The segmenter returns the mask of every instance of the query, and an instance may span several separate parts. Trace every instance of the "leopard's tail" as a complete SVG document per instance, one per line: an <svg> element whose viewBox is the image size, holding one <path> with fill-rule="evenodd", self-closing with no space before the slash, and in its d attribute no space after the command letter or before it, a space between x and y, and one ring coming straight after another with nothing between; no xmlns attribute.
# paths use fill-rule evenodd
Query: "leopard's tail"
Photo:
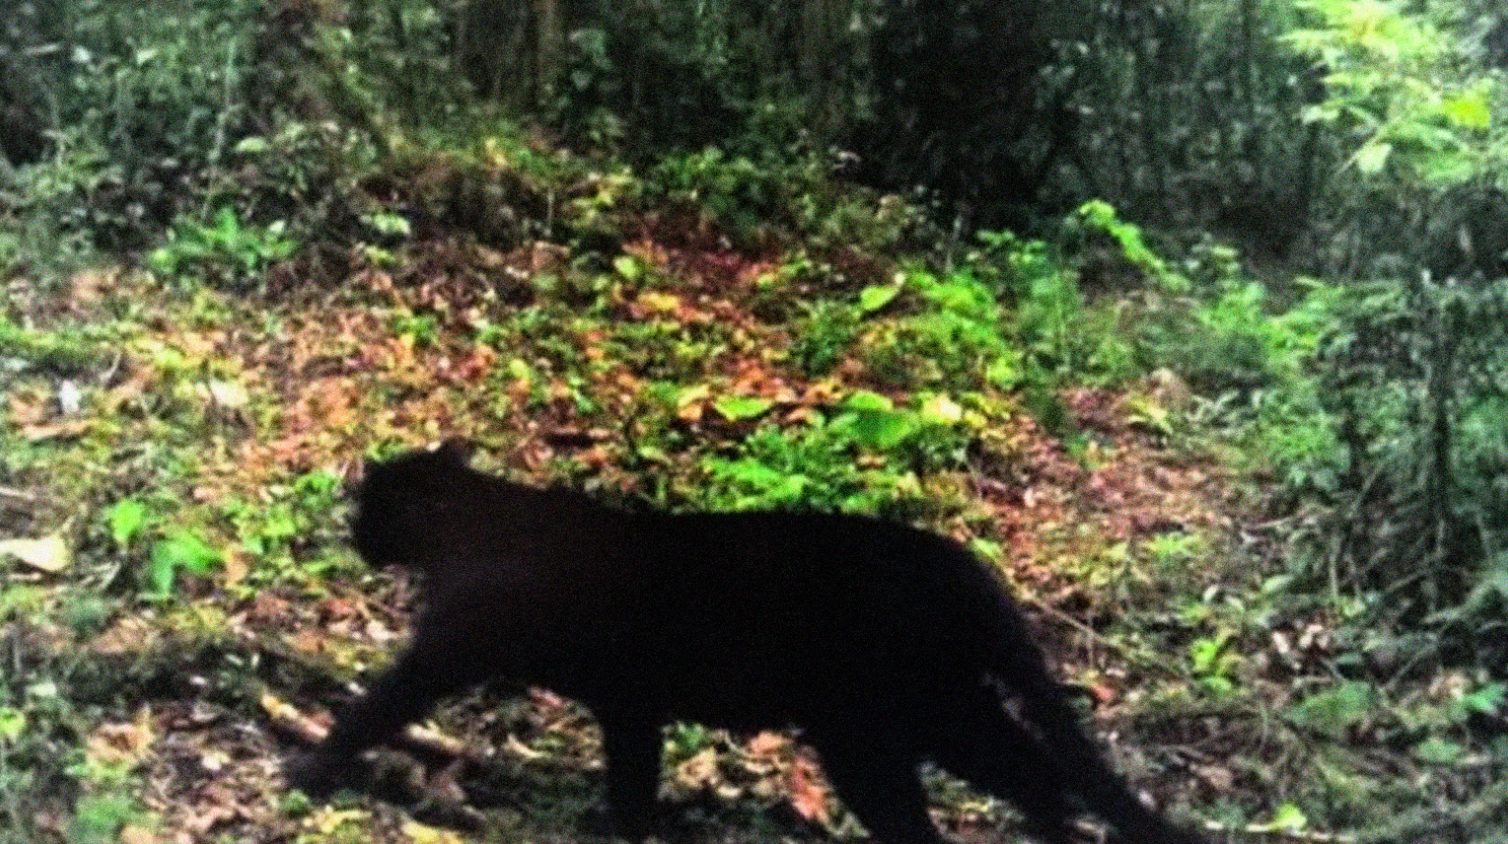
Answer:
<svg viewBox="0 0 1508 844"><path fill-rule="evenodd" d="M1009 596L1000 591L990 630L992 673L1008 692L1019 699L1022 714L1053 758L1061 761L1062 780L1075 792L1086 808L1116 828L1120 840L1137 844L1199 844L1200 837L1174 826L1145 806L1106 762L1102 752L1086 733L1064 687L1049 674L1043 654L1031 636L1023 616Z"/></svg>

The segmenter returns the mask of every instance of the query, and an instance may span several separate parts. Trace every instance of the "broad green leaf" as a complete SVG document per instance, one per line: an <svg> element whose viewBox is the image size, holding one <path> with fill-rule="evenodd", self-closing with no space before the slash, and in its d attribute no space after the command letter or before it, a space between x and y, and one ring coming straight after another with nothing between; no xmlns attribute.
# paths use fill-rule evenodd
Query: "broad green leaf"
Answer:
<svg viewBox="0 0 1508 844"><path fill-rule="evenodd" d="M133 498L125 498L112 505L107 512L107 519L112 538L117 547L123 548L129 545L145 528L147 520L147 509L141 501Z"/></svg>
<svg viewBox="0 0 1508 844"><path fill-rule="evenodd" d="M1265 830L1297 832L1306 829L1309 825L1307 817L1299 807L1291 803L1283 803L1276 808L1270 821L1262 825Z"/></svg>
<svg viewBox="0 0 1508 844"><path fill-rule="evenodd" d="M1004 389L1013 389L1018 386L1022 378L1020 363L1021 355L1019 351L1012 349L1009 354L1004 354L989 363L985 371L985 377L991 385Z"/></svg>
<svg viewBox="0 0 1508 844"><path fill-rule="evenodd" d="M843 404L846 409L861 410L889 411L894 409L893 403L889 398L873 392L861 390L855 392L846 398Z"/></svg>
<svg viewBox="0 0 1508 844"><path fill-rule="evenodd" d="M164 597L171 594L178 572L183 569L196 574L207 574L213 566L221 562L221 554L212 548L196 535L188 532L179 532L159 542L154 546L148 568L148 585L155 596Z"/></svg>
<svg viewBox="0 0 1508 844"><path fill-rule="evenodd" d="M1436 736L1429 736L1411 749L1411 755L1415 758L1426 763L1438 765L1446 765L1459 761L1467 751L1461 744Z"/></svg>
<svg viewBox="0 0 1508 844"><path fill-rule="evenodd" d="M859 297L859 310L867 315L883 308L896 298L902 288L898 285L893 284L882 286L870 286L863 289Z"/></svg>
<svg viewBox="0 0 1508 844"><path fill-rule="evenodd" d="M963 408L949 397L941 394L934 394L924 398L919 409L921 417L928 422L942 424L955 424L963 419Z"/></svg>
<svg viewBox="0 0 1508 844"><path fill-rule="evenodd" d="M1491 682L1484 685L1463 697L1461 702L1464 708L1471 712L1490 714L1498 711L1503 703L1505 696L1505 684L1498 682Z"/></svg>
<svg viewBox="0 0 1508 844"><path fill-rule="evenodd" d="M897 447L921 427L917 416L912 412L888 410L855 410L847 427L853 438L859 445L879 451L884 451Z"/></svg>
<svg viewBox="0 0 1508 844"><path fill-rule="evenodd" d="M1457 126L1470 129L1485 130L1491 126L1491 107L1479 89L1447 96L1441 105L1441 110L1448 120Z"/></svg>
<svg viewBox="0 0 1508 844"><path fill-rule="evenodd" d="M23 711L7 706L0 708L0 740L9 743L13 742L20 737L25 730L26 724L26 717Z"/></svg>
<svg viewBox="0 0 1508 844"><path fill-rule="evenodd" d="M713 401L713 407L723 416L730 421L738 421L757 417L768 411L773 404L771 400L761 397L739 396L723 396Z"/></svg>
<svg viewBox="0 0 1508 844"><path fill-rule="evenodd" d="M637 281L644 275L644 266L640 259L630 255L620 255L613 260L613 267L618 274L630 281Z"/></svg>
<svg viewBox="0 0 1508 844"><path fill-rule="evenodd" d="M1000 543L980 537L976 537L968 540L968 547L971 552L983 559L992 561L1001 559L1004 550Z"/></svg>
<svg viewBox="0 0 1508 844"><path fill-rule="evenodd" d="M677 296L667 293L652 291L642 292L638 297L638 302L651 310L661 314L672 314L680 307L681 301Z"/></svg>
<svg viewBox="0 0 1508 844"><path fill-rule="evenodd" d="M1226 637L1217 636L1215 637L1202 637L1194 641L1190 646L1190 657L1193 670L1197 673L1213 673L1219 668L1220 658L1224 651L1227 643Z"/></svg>
<svg viewBox="0 0 1508 844"><path fill-rule="evenodd" d="M250 155L264 153L270 150L271 146L267 139L261 136L249 136L239 141L233 148L236 153L241 154Z"/></svg>
<svg viewBox="0 0 1508 844"><path fill-rule="evenodd" d="M397 236L406 237L412 233L412 226L407 218L399 214L388 212L381 212L363 216L361 220L380 234L387 236Z"/></svg>
<svg viewBox="0 0 1508 844"><path fill-rule="evenodd" d="M1334 688L1319 692L1304 699L1288 711L1288 718L1295 724L1335 738L1343 737L1349 728L1360 723L1373 714L1377 707L1377 697L1375 689L1369 684L1358 682L1346 682Z"/></svg>

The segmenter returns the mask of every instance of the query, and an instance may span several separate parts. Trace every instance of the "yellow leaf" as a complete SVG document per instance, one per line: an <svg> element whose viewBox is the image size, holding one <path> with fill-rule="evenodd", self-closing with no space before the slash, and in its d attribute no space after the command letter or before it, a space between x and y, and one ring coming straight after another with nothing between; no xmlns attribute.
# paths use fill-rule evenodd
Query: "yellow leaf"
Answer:
<svg viewBox="0 0 1508 844"><path fill-rule="evenodd" d="M1491 120L1491 108L1486 98L1481 91L1468 91L1446 97L1440 107L1447 119L1457 126L1465 128L1483 130L1490 128Z"/></svg>
<svg viewBox="0 0 1508 844"><path fill-rule="evenodd" d="M651 311L668 314L673 313L679 308L681 303L679 298L672 294L655 292L651 291L639 294L638 301Z"/></svg>
<svg viewBox="0 0 1508 844"><path fill-rule="evenodd" d="M403 822L402 831L414 844L462 844L463 839L454 832L430 827L410 819Z"/></svg>
<svg viewBox="0 0 1508 844"><path fill-rule="evenodd" d="M950 424L959 422L963 417L963 408L946 395L937 394L927 397L923 402L921 408L922 415L930 421Z"/></svg>
<svg viewBox="0 0 1508 844"><path fill-rule="evenodd" d="M129 825L121 829L117 839L120 844L157 844L160 840L154 833L141 827Z"/></svg>
<svg viewBox="0 0 1508 844"><path fill-rule="evenodd" d="M365 822L371 813L362 809L337 809L326 806L318 809L305 819L304 825L322 836L329 836L347 824L359 824Z"/></svg>

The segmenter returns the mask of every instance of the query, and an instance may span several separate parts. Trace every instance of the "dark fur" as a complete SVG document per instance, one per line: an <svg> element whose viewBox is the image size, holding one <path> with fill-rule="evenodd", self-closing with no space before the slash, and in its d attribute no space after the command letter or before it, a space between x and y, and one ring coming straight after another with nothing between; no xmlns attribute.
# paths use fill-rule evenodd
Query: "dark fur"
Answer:
<svg viewBox="0 0 1508 844"><path fill-rule="evenodd" d="M1080 806L1110 822L1124 840L1148 844L1195 841L1140 805L1087 738L1014 605L995 578L956 542L911 527L855 516L764 512L719 514L631 514L605 507L577 493L518 485L473 471L462 448L447 446L370 465L357 495L354 544L369 564L400 564L424 573L423 606L409 649L366 695L341 716L326 741L293 772L293 781L317 793L330 789L356 753L388 738L442 698L499 676L551 688L589 706L604 729L609 804L625 833L640 837L648 828L658 781L663 724L679 718L742 730L796 725L816 751L839 796L875 836L888 844L938 844L944 840L929 821L917 766L927 759L1018 806L1033 833L1050 843L1069 841L1068 820ZM1023 723L1007 715L995 684L1019 701Z"/></svg>

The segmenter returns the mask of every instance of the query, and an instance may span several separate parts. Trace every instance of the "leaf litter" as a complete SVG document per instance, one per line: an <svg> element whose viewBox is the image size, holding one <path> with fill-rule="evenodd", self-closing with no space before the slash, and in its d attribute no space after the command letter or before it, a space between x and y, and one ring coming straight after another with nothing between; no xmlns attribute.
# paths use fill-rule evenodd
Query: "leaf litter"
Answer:
<svg viewBox="0 0 1508 844"><path fill-rule="evenodd" d="M109 414L118 442L149 441L184 400L176 385L188 379L203 441L183 496L204 502L264 501L265 490L318 468L352 478L359 458L378 444L424 445L460 432L496 448L499 461L543 479L573 465L633 492L637 480L619 466L628 452L618 437L656 379L616 361L616 325L664 321L677 336L716 335L709 354L683 362L683 381L697 386L673 414L691 435L735 437L767 413L796 425L843 393L881 387L851 360L820 380L809 380L785 365L786 329L753 316L754 286L776 261L690 241L668 246L647 238L626 248L670 288L613 293L607 321L554 324L542 337L496 345L482 340L478 326L538 299L526 280L563 267L564 257L546 244L504 253L443 241L417 245L398 275L358 268L337 294L317 300L225 300L221 327L184 330L191 304L163 297L145 280L115 273L116 288L72 305L87 313L107 309L112 295L158 297L126 345L125 362L70 435L90 440L89 413ZM208 592L193 600L216 609L216 629L198 649L216 668L164 666L177 693L144 698L127 720L101 724L85 744L101 763L128 765L140 777L136 793L153 815L155 841L315 842L354 822L368 841L409 842L456 840L381 800L346 809L290 810L281 785L279 762L295 745L267 728L278 712L314 712L336 700L312 675L371 676L395 647L412 597L403 581L337 566L334 581L295 567L269 579L238 549L233 560L207 576ZM1109 548L1175 530L1221 534L1237 508L1215 463L1171 449L1135 425L1114 391L1078 390L1062 397L1076 420L1098 437L1088 457L1072 454L1021 412L987 432L994 460L961 479L976 514L942 529L995 542L1002 567L1034 607L1064 608L1083 618L1116 609L1084 581L1086 560L1104 560ZM591 831L529 826L529 807L539 789L568 805L597 803L594 780L560 779L561 769L595 770L599 738L579 708L538 689L502 709L491 693L444 707L431 724L522 779L507 785L505 823L534 829L531 840L596 840ZM739 816L739 805L783 819L783 835L803 837L842 827L843 820L811 754L780 733L716 740L667 765L669 790L686 802L711 797L721 818ZM1146 679L1132 672L1110 673L1104 653L1056 611L1043 622L1071 675L1096 670L1096 698L1121 701ZM184 631L159 632L152 617L127 610L93 638L90 651L101 659L163 660ZM39 398L12 391L10 425L26 438L48 423ZM993 820L938 804L938 817L977 839ZM767 840L713 819L698 833L730 840ZM562 349L589 363L575 374L546 366ZM55 572L66 555L51 546L30 565ZM286 693L269 696L267 681L300 677ZM24 495L51 494L43 481ZM237 665L243 677L216 676ZM146 835L131 825L121 839Z"/></svg>

